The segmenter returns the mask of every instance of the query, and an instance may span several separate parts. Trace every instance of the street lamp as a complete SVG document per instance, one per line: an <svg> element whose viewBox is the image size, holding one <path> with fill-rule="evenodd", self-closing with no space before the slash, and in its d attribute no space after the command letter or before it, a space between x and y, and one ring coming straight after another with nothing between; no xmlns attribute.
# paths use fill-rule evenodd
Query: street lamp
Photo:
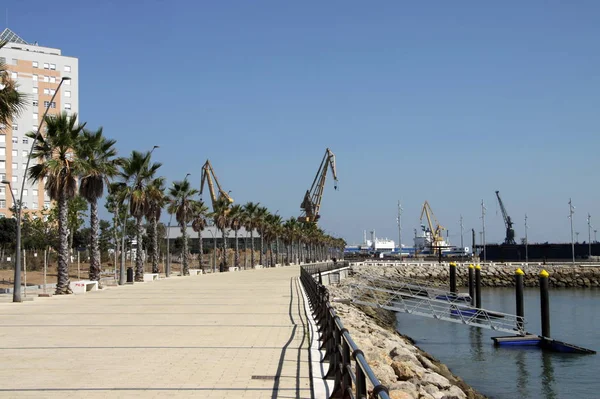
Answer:
<svg viewBox="0 0 600 399"><path fill-rule="evenodd" d="M127 216L125 216L125 223L123 224L122 245L121 259L120 268L119 285L124 285L125 283L125 250L124 252L125 246L125 229L127 220ZM149 154L146 161L149 162L150 160L150 156L156 148L157 149L160 146L154 145ZM134 188L139 182L139 175L138 175L134 185ZM138 251L137 256L139 256L140 243L137 243L138 248L137 249ZM130 200L131 202L131 194L123 200ZM126 213L128 206L125 207Z"/></svg>
<svg viewBox="0 0 600 399"><path fill-rule="evenodd" d="M15 207L17 229L15 263L13 298L13 302L22 302L21 297L21 248L21 217L24 186L27 179L27 170L28 170L32 154L46 116L52 104L64 81L71 80L71 77L62 77L51 99L46 107L40 123L39 124L28 155L25 169L23 175L20 193L18 194L20 200L16 201L13 194L13 199Z"/></svg>
<svg viewBox="0 0 600 399"><path fill-rule="evenodd" d="M170 248L169 250L170 244L170 230L173 214L171 214L167 228L167 263L165 271L166 278L170 276Z"/></svg>

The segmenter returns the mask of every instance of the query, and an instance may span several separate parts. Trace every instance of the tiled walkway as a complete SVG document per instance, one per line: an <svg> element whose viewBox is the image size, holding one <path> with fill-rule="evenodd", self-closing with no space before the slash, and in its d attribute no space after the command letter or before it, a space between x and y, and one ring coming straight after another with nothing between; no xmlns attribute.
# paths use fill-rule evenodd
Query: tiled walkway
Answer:
<svg viewBox="0 0 600 399"><path fill-rule="evenodd" d="M76 296L42 298L20 304L0 303L0 397L108 397L288 398L311 398L312 393L309 369L307 321L298 279L299 267L277 268L187 277L176 277L159 281L112 288Z"/></svg>

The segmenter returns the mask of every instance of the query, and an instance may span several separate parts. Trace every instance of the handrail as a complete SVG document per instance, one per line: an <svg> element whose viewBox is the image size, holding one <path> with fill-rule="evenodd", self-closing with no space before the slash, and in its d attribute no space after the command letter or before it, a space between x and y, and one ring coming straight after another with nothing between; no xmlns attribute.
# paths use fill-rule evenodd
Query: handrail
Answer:
<svg viewBox="0 0 600 399"><path fill-rule="evenodd" d="M323 379L334 379L334 386L330 398L340 398L365 399L369 397L381 399L389 399L389 392L387 387L383 385L375 375L366 360L363 352L357 346L329 301L329 292L321 282L320 276L322 272L348 267L348 262L339 262L335 264L322 264L302 266L300 279L307 294L318 328L321 344L319 349L326 351L322 362L329 362L329 368ZM372 387L371 396L368 396L367 381ZM354 373L352 369L352 359L354 359Z"/></svg>

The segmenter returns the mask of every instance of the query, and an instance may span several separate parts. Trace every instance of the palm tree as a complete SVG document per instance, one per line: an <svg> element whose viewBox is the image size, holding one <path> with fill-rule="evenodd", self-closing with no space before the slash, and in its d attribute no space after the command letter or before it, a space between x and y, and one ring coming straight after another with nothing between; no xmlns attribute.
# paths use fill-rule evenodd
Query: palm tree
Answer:
<svg viewBox="0 0 600 399"><path fill-rule="evenodd" d="M152 182L157 171L161 167L162 163L151 163L151 151L143 153L133 150L131 156L121 161L121 170L119 174L120 180L119 186L122 192L121 195L122 200L129 199L129 213L136 219L136 240L137 244L135 274L135 281L143 281L143 275L144 271L142 259L141 248L143 232L143 227L142 222L144 217L148 212L148 185Z"/></svg>
<svg viewBox="0 0 600 399"><path fill-rule="evenodd" d="M230 229L234 230L235 238L235 247L234 266L239 268L240 264L239 253L239 248L238 233L242 226L245 216L243 208L241 205L235 205L231 208L228 216L230 220Z"/></svg>
<svg viewBox="0 0 600 399"><path fill-rule="evenodd" d="M254 237L253 233L257 227L257 216L259 205L258 203L249 202L244 205L245 218L244 219L244 226L247 231L250 231L251 243L251 267L253 268L255 265L255 254Z"/></svg>
<svg viewBox="0 0 600 399"><path fill-rule="evenodd" d="M46 116L44 121L46 125L46 135L38 135L31 157L38 160L36 164L30 167L28 173L30 179L36 182L42 179L46 179L45 188L51 200L57 201L58 210L58 225L59 237L57 282L55 294L59 295L71 293L68 269L69 243L69 237L67 216L68 200L76 196L77 176L82 169L80 160L76 156L74 149L78 148L81 135L85 125L77 123L77 114L73 113L70 117L64 112L59 115ZM35 139L36 133L29 133L28 137Z"/></svg>
<svg viewBox="0 0 600 399"><path fill-rule="evenodd" d="M214 223L217 228L221 230L223 239L222 249L223 253L223 260L222 262L223 268L227 268L227 257L226 248L227 250L226 242L227 230L230 226L231 222L230 214L231 210L229 206L230 202L224 197L219 197L213 206L213 213L212 215Z"/></svg>
<svg viewBox="0 0 600 399"><path fill-rule="evenodd" d="M114 147L116 141L103 136L101 127L95 132L84 130L76 152L79 159L82 167L82 173L80 180L79 195L87 200L90 205L90 222L91 232L90 243L91 248L89 274L89 279L93 281L100 281L101 264L98 235L99 231L98 200L104 193L104 186L109 184L109 179L115 176L118 172L117 168L118 160L116 159L117 151Z"/></svg>
<svg viewBox="0 0 600 399"><path fill-rule="evenodd" d="M263 259L264 241L264 236L266 225L267 216L269 215L269 210L265 207L258 207L255 217L256 219L256 226L259 232L260 236L260 250L259 261L260 265L264 267Z"/></svg>
<svg viewBox="0 0 600 399"><path fill-rule="evenodd" d="M278 240L280 233L281 224L282 220L279 215L267 214L264 221L262 229L263 234L269 250L270 258L270 266L274 267L277 262L273 260L273 242ZM277 257L279 251L277 247L276 252Z"/></svg>
<svg viewBox="0 0 600 399"><path fill-rule="evenodd" d="M25 106L27 99L26 95L18 91L18 86L15 81L11 79L11 76L4 61L0 61L0 125L7 125L22 112ZM5 41L0 42L0 49L5 46L7 42Z"/></svg>
<svg viewBox="0 0 600 399"><path fill-rule="evenodd" d="M298 236L298 231L300 227L299 223L297 219L292 217L286 221L283 227L283 239L286 246L287 259L286 263L289 265L294 257L294 243Z"/></svg>
<svg viewBox="0 0 600 399"><path fill-rule="evenodd" d="M202 232L207 226L208 209L202 200L194 202L192 210L192 227L194 231L198 233L199 253L199 267L202 271L203 267L203 245Z"/></svg>
<svg viewBox="0 0 600 399"><path fill-rule="evenodd" d="M160 177L153 180L147 187L147 210L146 217L150 223L150 227L152 231L152 237L153 239L151 244L152 262L152 273L159 273L159 269L158 265L159 261L158 228L158 221L160 218L162 210L166 203L166 198L164 194L165 186L165 182L163 177Z"/></svg>
<svg viewBox="0 0 600 399"><path fill-rule="evenodd" d="M182 259L182 275L189 275L188 254L188 248L187 225L193 218L193 214L194 200L191 198L198 193L198 190L192 189L187 179L182 180L184 181L175 181L169 191L170 200L168 211L171 214L175 214L176 220L181 228L183 244Z"/></svg>

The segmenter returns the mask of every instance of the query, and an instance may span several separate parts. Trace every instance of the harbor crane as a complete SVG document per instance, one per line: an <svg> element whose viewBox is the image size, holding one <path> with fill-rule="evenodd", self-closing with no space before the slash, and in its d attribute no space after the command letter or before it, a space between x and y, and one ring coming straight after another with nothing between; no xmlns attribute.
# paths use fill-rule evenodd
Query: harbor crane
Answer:
<svg viewBox="0 0 600 399"><path fill-rule="evenodd" d="M229 193L224 191L221 186L216 176L213 168L208 158L204 166L203 164L201 177L200 196L202 197L203 190L206 182L207 183L212 201L213 210L218 199L223 198L227 200L230 205L235 201L229 196ZM215 183L218 190L218 194L215 190Z"/></svg>
<svg viewBox="0 0 600 399"><path fill-rule="evenodd" d="M337 190L337 176L335 160L335 156L331 150L327 148L311 187L310 189L306 191L304 198L301 204L301 214L298 220L304 223L317 223L320 217L320 208L328 171L331 170L334 181L334 189Z"/></svg>
<svg viewBox="0 0 600 399"><path fill-rule="evenodd" d="M515 238L515 232L513 228L513 223L511 217L508 215L502 200L499 194L499 191L495 191L501 210L505 225L506 229L506 234L504 244L509 245L516 245Z"/></svg>
<svg viewBox="0 0 600 399"><path fill-rule="evenodd" d="M427 220L428 226L431 236L431 243L434 254L440 252L443 246L443 241L442 232L445 228L438 222L427 200L423 205L421 214L420 219L422 223L424 215ZM433 226L435 221L435 227Z"/></svg>

